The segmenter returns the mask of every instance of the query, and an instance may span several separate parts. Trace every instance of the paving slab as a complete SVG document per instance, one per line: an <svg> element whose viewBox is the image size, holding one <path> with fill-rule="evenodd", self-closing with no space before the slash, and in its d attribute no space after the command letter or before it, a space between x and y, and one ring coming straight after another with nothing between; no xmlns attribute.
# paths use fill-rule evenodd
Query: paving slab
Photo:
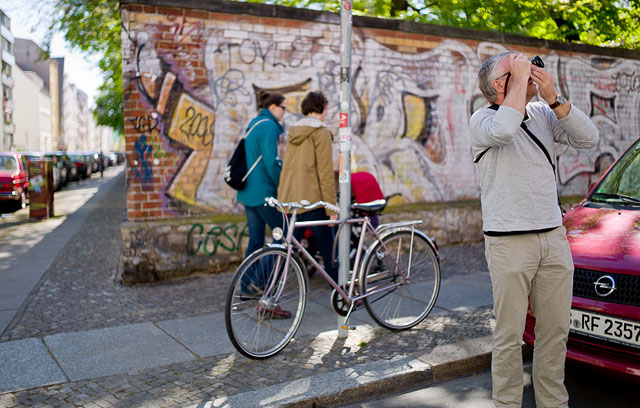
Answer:
<svg viewBox="0 0 640 408"><path fill-rule="evenodd" d="M236 352L228 337L224 319L224 313L214 313L190 318L167 320L156 324L175 338L191 351L201 358L222 354L226 354Z"/></svg>
<svg viewBox="0 0 640 408"><path fill-rule="evenodd" d="M443 308L450 311L462 311L493 304L491 284L490 278L486 275L479 276L477 275L467 275L446 279L441 282L439 297L436 303L436 307Z"/></svg>
<svg viewBox="0 0 640 408"><path fill-rule="evenodd" d="M40 339L27 339L12 342L0 343L0 393L65 382L68 380L62 371L48 352L46 347Z"/></svg>
<svg viewBox="0 0 640 408"><path fill-rule="evenodd" d="M152 323L142 323L82 332L63 333L44 337L44 340L66 374L73 381L118 374L131 373L146 369L195 359L197 357Z"/></svg>

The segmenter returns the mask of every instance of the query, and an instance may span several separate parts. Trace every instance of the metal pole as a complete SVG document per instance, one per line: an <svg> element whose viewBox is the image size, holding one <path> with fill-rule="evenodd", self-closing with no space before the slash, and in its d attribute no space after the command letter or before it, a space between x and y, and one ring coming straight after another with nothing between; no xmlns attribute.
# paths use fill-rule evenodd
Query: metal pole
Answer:
<svg viewBox="0 0 640 408"><path fill-rule="evenodd" d="M340 219L346 219L350 216L351 194L351 171L350 167L351 157L351 129L350 125L351 95L351 52L352 30L352 0L341 0L341 25L340 56L341 60L340 69L340 85L339 116L340 120L339 133L339 186L340 198L339 202L340 212ZM348 280L350 265L349 259L350 245L350 232L351 228L349 223L342 228L339 238L339 284L344 285ZM348 331L343 328L344 318L338 315L338 338L347 338Z"/></svg>

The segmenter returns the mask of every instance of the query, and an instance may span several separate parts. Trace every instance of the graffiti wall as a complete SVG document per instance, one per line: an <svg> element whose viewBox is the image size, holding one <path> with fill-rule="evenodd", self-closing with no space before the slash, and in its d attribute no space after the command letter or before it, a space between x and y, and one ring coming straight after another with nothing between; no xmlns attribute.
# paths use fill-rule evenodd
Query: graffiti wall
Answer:
<svg viewBox="0 0 640 408"><path fill-rule="evenodd" d="M340 51L339 15L259 4L204 0L194 0L168 8L166 0L121 0L122 39L127 167L127 221L123 225L124 281L147 281L199 271L223 270L225 263L241 261L246 242L246 225L234 191L223 182L223 170L236 143L257 111L257 94L262 90L275 90L286 96L285 129L301 117L299 104L309 90L322 90L330 100L327 125L337 134ZM625 148L640 136L640 54L587 47L559 46L522 37L511 37L517 44L500 43L496 34L406 23L399 32L389 20L354 18L352 56L352 171L368 171L376 176L385 194L400 193L404 203L449 203L442 207L454 207L453 203L480 199L479 177L472 162L468 124L471 113L487 103L479 91L476 77L480 64L491 55L508 50L541 56L556 80L558 89L576 106L588 114L600 130L601 139L596 149L585 151L562 146L556 148L561 195L581 195ZM478 207L459 212L455 221L447 214L438 230L440 243L451 243L482 235ZM449 236L459 222L465 221L463 238ZM280 143L280 156L285 155L286 132ZM235 216L239 222L212 222ZM333 158L337 169L338 151L336 141Z"/></svg>
<svg viewBox="0 0 640 408"><path fill-rule="evenodd" d="M285 95L288 110L284 118L285 128L300 117L299 104L307 90L323 90L330 100L328 125L336 132L338 124L339 24L150 6L124 5L122 9L127 151L129 156L128 183L129 196L144 197L128 201L128 220L140 220L242 212L235 200L235 193L222 181L222 172L231 151L249 121L256 115L256 97L258 90L277 90ZM365 170L375 174L386 194L400 192L405 202L432 202L479 198L479 181L471 157L467 123L472 112L486 103L478 90L476 74L482 60L505 49L540 55L556 78L559 87L571 102L590 115L603 135L597 148L586 152L560 146L557 153L561 194L583 194L594 177L640 134L640 61L636 60L522 47L354 26L352 74L353 93L351 125L353 129L352 171Z"/></svg>

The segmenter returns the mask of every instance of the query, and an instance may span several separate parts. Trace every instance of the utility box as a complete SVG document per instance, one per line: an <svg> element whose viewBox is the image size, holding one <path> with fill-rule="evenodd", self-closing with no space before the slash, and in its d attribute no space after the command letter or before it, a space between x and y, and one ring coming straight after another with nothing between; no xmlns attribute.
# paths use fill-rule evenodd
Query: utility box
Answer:
<svg viewBox="0 0 640 408"><path fill-rule="evenodd" d="M50 160L34 160L29 162L29 184L28 188L29 192L30 210L29 212L31 220L37 220L46 219L53 216L54 189L53 176L53 162Z"/></svg>

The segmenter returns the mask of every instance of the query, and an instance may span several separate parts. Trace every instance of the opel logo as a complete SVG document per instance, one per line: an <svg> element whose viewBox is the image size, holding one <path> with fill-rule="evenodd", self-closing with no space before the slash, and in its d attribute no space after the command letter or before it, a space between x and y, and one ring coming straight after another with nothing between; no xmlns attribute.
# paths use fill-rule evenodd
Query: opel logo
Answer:
<svg viewBox="0 0 640 408"><path fill-rule="evenodd" d="M616 289L615 281L612 276L607 275L603 275L594 282L594 287L595 291L598 295L602 297L606 297L613 293Z"/></svg>

